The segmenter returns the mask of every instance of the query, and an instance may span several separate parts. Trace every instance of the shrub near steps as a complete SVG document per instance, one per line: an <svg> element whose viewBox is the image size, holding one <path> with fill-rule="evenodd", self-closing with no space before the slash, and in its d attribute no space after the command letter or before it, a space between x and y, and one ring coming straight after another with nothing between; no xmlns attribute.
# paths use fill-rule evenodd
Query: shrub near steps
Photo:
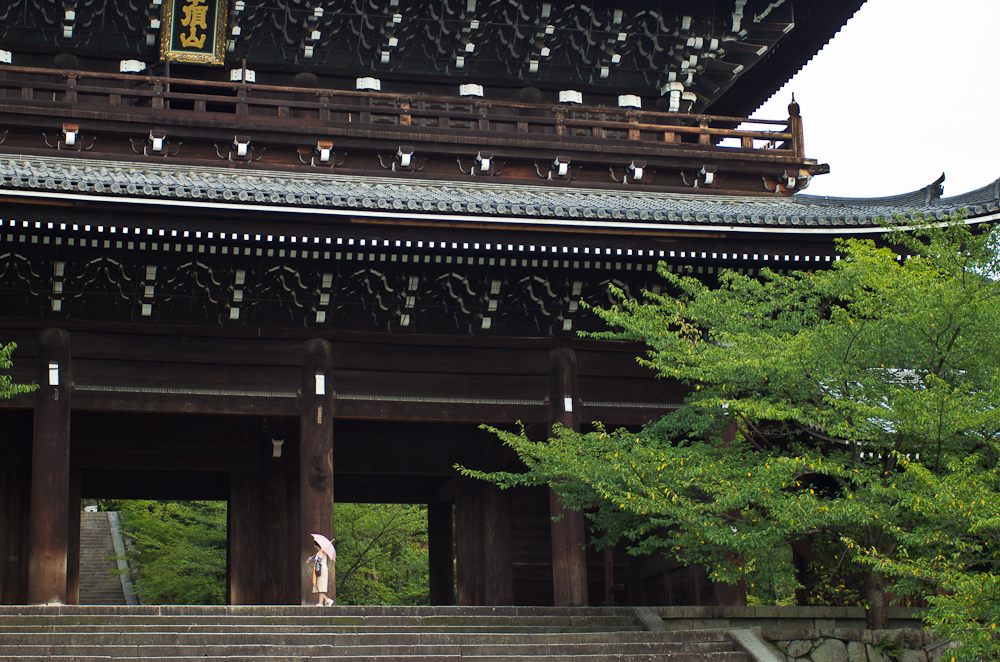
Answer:
<svg viewBox="0 0 1000 662"><path fill-rule="evenodd" d="M745 652L735 652L722 629L649 632L628 608L422 607L127 607L41 606L37 607L0 607L0 659L88 662L120 660L151 662L194 659L257 662L396 660L418 662L511 662L518 660L546 662L748 662Z"/></svg>

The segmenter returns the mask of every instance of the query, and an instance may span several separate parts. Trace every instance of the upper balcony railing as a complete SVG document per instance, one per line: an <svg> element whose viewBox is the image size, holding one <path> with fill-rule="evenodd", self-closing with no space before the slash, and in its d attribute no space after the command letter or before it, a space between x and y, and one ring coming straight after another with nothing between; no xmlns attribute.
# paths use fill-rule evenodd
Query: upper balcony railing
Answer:
<svg viewBox="0 0 1000 662"><path fill-rule="evenodd" d="M804 160L802 121L793 103L787 120L750 120L743 118L566 104L541 104L467 97L444 97L349 90L320 89L8 66L0 66L0 104L87 110L120 111L149 115L149 122L186 118L184 124L197 124L205 113L212 113L215 121L226 115L247 126L256 122L284 125L290 131L296 126L347 124L392 127L415 134L428 131L467 132L479 135L544 134L560 137L570 143L594 139L634 141L666 147L769 153ZM764 128L749 130L735 128L749 124Z"/></svg>

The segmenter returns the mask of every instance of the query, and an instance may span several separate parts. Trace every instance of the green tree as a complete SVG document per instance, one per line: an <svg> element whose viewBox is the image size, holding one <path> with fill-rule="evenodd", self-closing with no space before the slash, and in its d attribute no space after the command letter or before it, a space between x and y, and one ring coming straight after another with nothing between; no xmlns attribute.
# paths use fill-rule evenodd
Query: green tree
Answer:
<svg viewBox="0 0 1000 662"><path fill-rule="evenodd" d="M124 531L132 543L128 555L138 594L145 604L226 604L227 507L225 502L209 501L136 501L104 502L105 509L121 510Z"/></svg>
<svg viewBox="0 0 1000 662"><path fill-rule="evenodd" d="M763 271L758 279L723 272L716 287L659 269L668 286L666 294L645 293L646 301L630 300L617 289L618 306L596 311L613 329L593 337L644 342L651 349L639 361L664 378L677 379L692 389L682 408L639 432L596 430L587 434L558 429L550 443L532 443L522 434L496 431L528 465L527 474L469 474L491 479L503 486L548 482L572 507L589 508L600 546L625 537L637 553L661 550L687 563L704 563L715 581L775 584L788 569L772 562L775 551L796 540L810 540L821 559L815 566L819 592L832 603L858 600L866 606L870 628L887 627L887 580L903 576L896 564L942 555L944 539L976 540L965 517L944 517L932 504L941 492L921 476L944 480L956 472L956 460L971 462L966 478L996 469L995 437L1000 427L1000 345L994 337L1000 326L1000 289L987 275L999 273L994 229L972 229L959 218L942 224L918 222L908 233L894 228L886 235L897 251L868 241L848 240L838 244L843 257L828 270L782 274ZM846 580L855 572L862 572L862 595L843 597L857 584ZM970 551L949 547L949 558L961 559ZM936 536L906 535L918 531L938 531Z"/></svg>
<svg viewBox="0 0 1000 662"><path fill-rule="evenodd" d="M9 375L4 374L0 374L0 399L7 399L19 394L31 392L37 389L38 385L25 385L13 383ZM10 370L13 365L11 358L13 351L18 347L14 342L5 344L0 343L0 370Z"/></svg>
<svg viewBox="0 0 1000 662"><path fill-rule="evenodd" d="M391 504L362 504L342 503L335 506L337 549L337 598L339 604L419 605L429 603L429 580L426 506Z"/></svg>
<svg viewBox="0 0 1000 662"><path fill-rule="evenodd" d="M224 604L226 595L227 503L211 501L104 501L101 508L121 511L124 530L131 544L128 556L139 595L146 604ZM429 604L426 507L392 504L343 504L335 505L338 601L342 604Z"/></svg>

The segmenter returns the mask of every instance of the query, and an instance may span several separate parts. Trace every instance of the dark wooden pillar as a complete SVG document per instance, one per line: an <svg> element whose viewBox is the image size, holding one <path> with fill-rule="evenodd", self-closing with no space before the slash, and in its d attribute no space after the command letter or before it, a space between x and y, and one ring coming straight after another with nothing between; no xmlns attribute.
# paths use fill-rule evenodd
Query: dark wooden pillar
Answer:
<svg viewBox="0 0 1000 662"><path fill-rule="evenodd" d="M31 507L28 568L28 604L66 604L68 555L70 471L70 399L72 384L69 333L60 329L47 329L40 332L37 350L39 389L36 393L31 478Z"/></svg>
<svg viewBox="0 0 1000 662"><path fill-rule="evenodd" d="M68 512L69 523L67 563L67 604L79 604L81 539L82 473L77 462L71 461Z"/></svg>
<svg viewBox="0 0 1000 662"><path fill-rule="evenodd" d="M475 479L457 477L455 495L455 522L458 605L508 605L513 603L513 593L510 510L508 495L494 485Z"/></svg>
<svg viewBox="0 0 1000 662"><path fill-rule="evenodd" d="M714 606L747 606L747 599L746 582L741 580L735 584L728 584L720 582L713 582L713 594L714 598L713 603Z"/></svg>
<svg viewBox="0 0 1000 662"><path fill-rule="evenodd" d="M6 568L7 564L9 544L14 535L12 524L8 512L8 490L10 469L0 464L0 604L8 604L2 600L8 583Z"/></svg>
<svg viewBox="0 0 1000 662"><path fill-rule="evenodd" d="M476 479L457 476L455 487L455 544L456 552L458 605L486 605L486 580L485 560L483 552L484 527L483 516L483 494Z"/></svg>
<svg viewBox="0 0 1000 662"><path fill-rule="evenodd" d="M23 604L27 602L28 555L30 486L29 473L26 466L9 466L5 472L4 490L2 543L0 563L0 574L2 574L2 594L0 594L0 604L8 605Z"/></svg>
<svg viewBox="0 0 1000 662"><path fill-rule="evenodd" d="M583 513L565 509L556 493L550 490L550 514L554 518L551 524L555 606L588 606L588 597L586 558L583 546L586 541ZM550 427L559 424L568 429L579 430L578 412L579 406L576 354L569 348L557 348L550 353L549 393L550 399Z"/></svg>
<svg viewBox="0 0 1000 662"><path fill-rule="evenodd" d="M719 582L713 582L713 605L718 606L747 606L746 581L741 580L735 584L727 584ZM721 435L721 442L728 445L736 442L737 428L734 420L723 431ZM741 557L733 556L728 559L738 565L742 565ZM735 517L741 515L737 509L730 513Z"/></svg>
<svg viewBox="0 0 1000 662"><path fill-rule="evenodd" d="M450 502L433 502L428 505L428 551L429 573L429 600L431 605L455 605L452 506Z"/></svg>
<svg viewBox="0 0 1000 662"><path fill-rule="evenodd" d="M633 556L629 556L628 565L628 584L629 606L646 606L646 601L645 590L643 583L642 559Z"/></svg>
<svg viewBox="0 0 1000 662"><path fill-rule="evenodd" d="M300 510L301 514L300 557L301 596L302 604L313 604L316 600L312 594L311 568L304 561L314 553L312 533L319 533L331 539L334 535L333 459L332 394L332 349L329 341L313 339L306 342L303 348L302 367L302 409L300 425ZM335 570L331 565L329 598L335 598Z"/></svg>
<svg viewBox="0 0 1000 662"><path fill-rule="evenodd" d="M255 605L259 603L259 549L260 497L258 475L253 472L231 472L230 477L230 495L227 512L228 516L228 570L227 603L231 605Z"/></svg>
<svg viewBox="0 0 1000 662"><path fill-rule="evenodd" d="M493 484L481 483L484 494L483 504L484 508L483 520L485 525L483 540L483 552L485 559L486 581L485 579L486 605L513 605L512 555L511 544L511 523L509 491L501 490Z"/></svg>
<svg viewBox="0 0 1000 662"><path fill-rule="evenodd" d="M286 509L288 526L285 535L287 553L284 562L283 567L285 574L285 595L284 604L295 605L300 604L302 593L301 583L303 576L302 570L306 557L300 557L301 548L300 539L302 535L301 516L301 504L298 467L294 471L290 471L285 475L287 488Z"/></svg>
<svg viewBox="0 0 1000 662"><path fill-rule="evenodd" d="M286 604L288 600L288 574L289 556L297 557L297 545L294 554L289 554L288 535L289 529L286 465L287 454L283 444L279 447L280 456L275 457L270 435L265 427L264 443L265 451L261 469L260 532L260 604L271 605Z"/></svg>

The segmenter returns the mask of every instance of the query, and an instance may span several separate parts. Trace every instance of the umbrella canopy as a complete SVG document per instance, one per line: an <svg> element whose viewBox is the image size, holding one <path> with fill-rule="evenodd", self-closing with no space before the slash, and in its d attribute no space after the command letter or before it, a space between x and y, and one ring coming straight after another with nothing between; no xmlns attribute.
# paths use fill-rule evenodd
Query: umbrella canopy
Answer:
<svg viewBox="0 0 1000 662"><path fill-rule="evenodd" d="M321 549L332 561L336 561L336 551L331 541L323 535L314 533L312 535L315 542L319 545Z"/></svg>

